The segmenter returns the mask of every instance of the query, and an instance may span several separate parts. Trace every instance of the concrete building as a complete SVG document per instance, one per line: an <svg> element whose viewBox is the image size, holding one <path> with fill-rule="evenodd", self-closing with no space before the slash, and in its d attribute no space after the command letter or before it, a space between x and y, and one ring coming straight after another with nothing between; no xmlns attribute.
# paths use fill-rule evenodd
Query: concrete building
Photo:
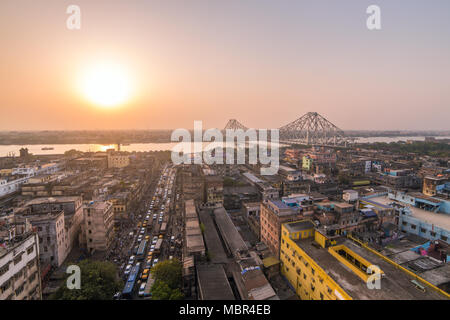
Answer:
<svg viewBox="0 0 450 320"><path fill-rule="evenodd" d="M198 294L198 300L235 300L232 290L227 278L226 274L222 265L213 264L215 265L197 265L196 267Z"/></svg>
<svg viewBox="0 0 450 320"><path fill-rule="evenodd" d="M260 216L261 202L246 202L242 204L243 215L247 221L251 231L256 235L259 240L260 238L261 227L260 224Z"/></svg>
<svg viewBox="0 0 450 320"><path fill-rule="evenodd" d="M41 281L39 265L39 242L37 234L33 231L29 230L21 234L15 234L14 230L7 230L3 226L0 231L0 300L41 300L42 296ZM2 232L6 231L8 235Z"/></svg>
<svg viewBox="0 0 450 320"><path fill-rule="evenodd" d="M114 215L113 206L110 202L104 201L92 201L85 204L83 208L84 222L82 226L82 234L84 241L89 253L93 253L96 251L107 251L111 244L114 236Z"/></svg>
<svg viewBox="0 0 450 320"><path fill-rule="evenodd" d="M130 159L128 154L112 151L108 151L107 154L107 158L108 168L123 168L129 166L130 162Z"/></svg>
<svg viewBox="0 0 450 320"><path fill-rule="evenodd" d="M358 198L358 192L350 189L351 190L344 190L343 193L343 200L349 203L351 202L355 202Z"/></svg>
<svg viewBox="0 0 450 320"><path fill-rule="evenodd" d="M446 191L447 195L447 197L450 191L450 183L448 177L443 175L438 175L440 176L428 176L424 177L423 182L423 193L428 196L435 196Z"/></svg>
<svg viewBox="0 0 450 320"><path fill-rule="evenodd" d="M43 270L45 270L51 267L60 267L71 250L66 232L65 226L64 211L62 210L47 210L42 208L34 209L30 206L26 206L19 209L15 214L14 221L17 223L30 223L37 231L39 237L40 257L40 263Z"/></svg>
<svg viewBox="0 0 450 320"><path fill-rule="evenodd" d="M300 211L289 206L281 200L269 200L261 203L260 216L260 235L261 239L269 248L273 255L279 258L279 253L281 234L281 224L286 222L298 220L302 215Z"/></svg>
<svg viewBox="0 0 450 320"><path fill-rule="evenodd" d="M82 197L78 196L59 196L55 197L50 197L36 198L27 202L24 207L29 209L30 214L42 212L58 212L62 211L64 215L64 221L65 237L64 241L68 252L70 252L74 246L78 244L80 240L81 228L83 221L83 208Z"/></svg>
<svg viewBox="0 0 450 320"><path fill-rule="evenodd" d="M193 199L185 201L185 213L184 217L185 225L185 248L186 256L200 257L205 255L205 247L197 213L194 201Z"/></svg>
<svg viewBox="0 0 450 320"><path fill-rule="evenodd" d="M422 203L427 202L432 205L431 198L423 195L418 198L410 194L392 191L390 193L370 198L369 200L374 206L386 208L386 210L392 210L395 215L395 222L401 231L419 236L425 239L432 240L441 240L450 244L450 214L435 212L423 209Z"/></svg>
<svg viewBox="0 0 450 320"><path fill-rule="evenodd" d="M355 239L339 236L328 236L321 230L315 228L314 223L308 220L302 220L282 225L282 241L280 255L282 273L302 300L428 300L449 299L449 294L403 267L391 259ZM374 277L379 278L379 287L369 288L368 282L375 287ZM379 276L373 274L377 270Z"/></svg>
<svg viewBox="0 0 450 320"><path fill-rule="evenodd" d="M219 206L223 205L223 198L224 200L223 191L223 181L222 177L210 174L206 175L205 173L204 177L205 181L204 183L205 191L204 200L205 198L205 204L210 206L214 206L218 205Z"/></svg>

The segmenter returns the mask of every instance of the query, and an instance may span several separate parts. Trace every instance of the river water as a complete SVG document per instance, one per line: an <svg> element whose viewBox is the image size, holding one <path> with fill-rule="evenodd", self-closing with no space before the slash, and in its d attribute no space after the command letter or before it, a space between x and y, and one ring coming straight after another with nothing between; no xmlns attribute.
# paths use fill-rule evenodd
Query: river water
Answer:
<svg viewBox="0 0 450 320"><path fill-rule="evenodd" d="M12 153L16 156L19 156L19 151L22 147L27 148L30 153L37 155L62 154L67 151L73 149L80 151L87 152L105 151L112 148L117 148L117 145L88 144L52 144L48 145L0 145L0 156L6 156ZM120 151L138 152L153 151L170 151L179 142L171 142L167 143L133 143L126 145L120 145ZM356 142L366 143L383 142L393 142L411 140L424 141L425 137L418 136L414 137L403 136L401 137L378 137L358 138ZM441 137L436 137L439 139L450 139L449 135ZM205 147L211 144L209 141L202 144ZM41 150L47 147L54 148L51 150ZM185 147L189 147L189 142L183 143ZM216 146L220 144L215 144L212 146Z"/></svg>

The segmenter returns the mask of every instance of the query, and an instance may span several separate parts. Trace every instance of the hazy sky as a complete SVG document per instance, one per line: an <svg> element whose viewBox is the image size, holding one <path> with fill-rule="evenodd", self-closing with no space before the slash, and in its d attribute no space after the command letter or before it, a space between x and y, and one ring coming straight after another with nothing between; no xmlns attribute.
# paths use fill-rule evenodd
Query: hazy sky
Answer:
<svg viewBox="0 0 450 320"><path fill-rule="evenodd" d="M317 111L344 130L357 129L403 130L408 129L450 129L450 1L383 0L308 0L239 0L179 0L144 1L140 0L0 0L0 130L73 129L138 129L193 128L193 120L203 120L204 127L223 127L229 118L236 118L249 127L280 127L310 111ZM76 89L76 80L81 71L102 60L114 61L128 69L133 82L134 96L127 104L113 109L103 109L87 101ZM366 26L366 8L372 4L380 5L382 30L370 32ZM81 30L68 30L66 9L71 3L81 7Z"/></svg>

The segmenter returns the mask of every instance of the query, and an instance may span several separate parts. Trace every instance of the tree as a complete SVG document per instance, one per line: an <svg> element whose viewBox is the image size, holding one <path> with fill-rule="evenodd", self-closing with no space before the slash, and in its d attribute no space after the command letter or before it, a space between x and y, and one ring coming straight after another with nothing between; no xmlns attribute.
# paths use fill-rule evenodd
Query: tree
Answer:
<svg viewBox="0 0 450 320"><path fill-rule="evenodd" d="M117 278L117 272L116 267L113 263L102 261L84 260L77 264L80 268L81 274L81 289L68 289L66 283L69 273L65 278L61 286L54 294L50 296L50 300L111 300L114 294L122 288L123 286L122 282Z"/></svg>
<svg viewBox="0 0 450 320"><path fill-rule="evenodd" d="M182 281L182 267L181 262L177 259L170 260L166 260L159 263L154 267L153 267L151 271L155 281L152 287L152 299L157 300L178 300L183 298L183 295L181 291Z"/></svg>
<svg viewBox="0 0 450 320"><path fill-rule="evenodd" d="M176 258L171 260L166 260L159 263L154 267L153 267L151 271L154 277L155 281L160 280L166 282L169 287L173 289L181 287L182 279L182 266L180 261Z"/></svg>

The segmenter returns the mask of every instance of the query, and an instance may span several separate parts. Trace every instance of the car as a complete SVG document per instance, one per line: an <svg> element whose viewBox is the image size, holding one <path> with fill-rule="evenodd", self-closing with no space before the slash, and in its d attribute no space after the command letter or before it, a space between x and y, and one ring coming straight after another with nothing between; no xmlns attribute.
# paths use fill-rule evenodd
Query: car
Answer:
<svg viewBox="0 0 450 320"><path fill-rule="evenodd" d="M147 215L146 218L147 221L149 219L149 215Z"/></svg>
<svg viewBox="0 0 450 320"><path fill-rule="evenodd" d="M152 240L152 244L156 244L156 243L158 239L157 235L156 237L155 235Z"/></svg>
<svg viewBox="0 0 450 320"><path fill-rule="evenodd" d="M155 245L152 245L150 249L150 252L153 252L155 249Z"/></svg>
<svg viewBox="0 0 450 320"><path fill-rule="evenodd" d="M119 300L120 299L122 295L121 292L118 292L114 294L113 299L114 300Z"/></svg>
<svg viewBox="0 0 450 320"><path fill-rule="evenodd" d="M137 239L138 242L141 242L142 241L142 237L144 236L140 235L139 235Z"/></svg>
<svg viewBox="0 0 450 320"><path fill-rule="evenodd" d="M146 262L145 266L143 267L147 268L151 268L152 266L152 260L150 259L149 258Z"/></svg>
<svg viewBox="0 0 450 320"><path fill-rule="evenodd" d="M153 265L152 264L153 268L158 262L158 258L156 258L155 260L154 258Z"/></svg>
<svg viewBox="0 0 450 320"><path fill-rule="evenodd" d="M170 239L172 242L175 240L175 236L173 234Z"/></svg>
<svg viewBox="0 0 450 320"><path fill-rule="evenodd" d="M157 216L157 214L153 214L153 220L156 220Z"/></svg>
<svg viewBox="0 0 450 320"><path fill-rule="evenodd" d="M145 292L146 283L145 282L141 284L139 288L138 294L140 297L144 296Z"/></svg>
<svg viewBox="0 0 450 320"><path fill-rule="evenodd" d="M146 235L145 238L145 240L149 240L150 236L148 235Z"/></svg>
<svg viewBox="0 0 450 320"><path fill-rule="evenodd" d="M130 255L129 262L128 261L129 265L132 265L133 264L135 260L135 256L133 254L131 257Z"/></svg>
<svg viewBox="0 0 450 320"><path fill-rule="evenodd" d="M145 232L145 229L141 229L140 233L142 236Z"/></svg>
<svg viewBox="0 0 450 320"><path fill-rule="evenodd" d="M163 235L161 233L159 236L159 239L162 239L163 237Z"/></svg>
<svg viewBox="0 0 450 320"><path fill-rule="evenodd" d="M160 222L158 223L162 223L163 219L161 216L158 221Z"/></svg>
<svg viewBox="0 0 450 320"><path fill-rule="evenodd" d="M132 266L132 264L128 264L125 269L124 274L127 275L130 273Z"/></svg>
<svg viewBox="0 0 450 320"><path fill-rule="evenodd" d="M173 258L173 256L169 256L169 260L172 260Z"/></svg>
<svg viewBox="0 0 450 320"><path fill-rule="evenodd" d="M148 277L149 273L149 269L147 268L143 270L141 277L142 280L146 280Z"/></svg>

